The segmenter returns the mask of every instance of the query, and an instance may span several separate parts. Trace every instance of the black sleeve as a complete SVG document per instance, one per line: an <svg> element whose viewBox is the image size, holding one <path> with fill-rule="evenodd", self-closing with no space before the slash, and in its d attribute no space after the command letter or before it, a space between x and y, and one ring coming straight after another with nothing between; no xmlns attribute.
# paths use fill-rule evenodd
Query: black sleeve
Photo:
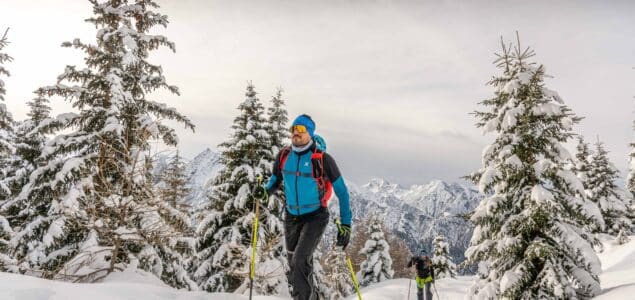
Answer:
<svg viewBox="0 0 635 300"><path fill-rule="evenodd" d="M335 161L332 156L325 152L323 157L324 163L324 167L325 173L330 182L334 182L338 180L341 176L341 174L337 165Z"/></svg>
<svg viewBox="0 0 635 300"><path fill-rule="evenodd" d="M275 181L268 187L267 192L270 196L271 195L276 192L279 188L282 181L282 174L280 170L280 158L282 151L279 151L274 162L272 169L272 175L275 179Z"/></svg>
<svg viewBox="0 0 635 300"><path fill-rule="evenodd" d="M415 258L411 258L411 259L408 263L407 267L410 268L408 267L412 267L414 259Z"/></svg>

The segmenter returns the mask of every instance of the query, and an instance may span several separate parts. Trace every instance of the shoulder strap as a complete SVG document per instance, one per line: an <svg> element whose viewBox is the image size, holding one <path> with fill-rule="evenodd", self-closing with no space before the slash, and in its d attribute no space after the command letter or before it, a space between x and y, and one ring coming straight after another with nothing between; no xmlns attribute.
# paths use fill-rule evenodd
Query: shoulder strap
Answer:
<svg viewBox="0 0 635 300"><path fill-rule="evenodd" d="M312 174L317 183L320 196L321 207L328 207L328 201L331 197L333 191L332 184L326 176L325 172L324 161L324 151L316 147L311 157L312 165Z"/></svg>
<svg viewBox="0 0 635 300"><path fill-rule="evenodd" d="M323 178L325 176L324 171L324 159L323 161L324 152L319 149L316 147L311 157L313 173L313 177L317 179L319 178Z"/></svg>
<svg viewBox="0 0 635 300"><path fill-rule="evenodd" d="M279 168L282 172L284 168L284 164L285 164L291 150L291 148L290 146L286 146L281 150L279 158Z"/></svg>

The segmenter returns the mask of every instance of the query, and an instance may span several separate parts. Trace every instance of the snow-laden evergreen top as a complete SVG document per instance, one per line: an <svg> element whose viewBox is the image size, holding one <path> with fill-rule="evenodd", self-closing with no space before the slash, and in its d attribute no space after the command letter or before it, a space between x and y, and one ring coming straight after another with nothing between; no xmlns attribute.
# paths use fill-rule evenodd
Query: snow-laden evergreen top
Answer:
<svg viewBox="0 0 635 300"><path fill-rule="evenodd" d="M201 288L208 291L243 291L248 287L250 268L249 262L252 258L258 261L258 268L254 270L256 275L254 291L258 292L269 293L286 288L286 281L282 275L278 274L274 277L268 274L273 268L283 275L286 261L282 259L282 223L279 217L284 207L277 197L270 197L268 202L262 206L251 194L258 184L265 184L258 178L269 178L273 162L273 156L270 145L267 141L270 137L265 128L264 108L257 97L254 86L249 82L245 95L246 97L238 106L239 113L231 126L232 132L228 140L218 145L221 150L220 163L224 166L213 180L208 188L208 199L200 211L199 222L196 229L198 254L196 258L199 264L194 268L194 276ZM259 205L259 223L257 256L252 256L252 227L256 220L255 207Z"/></svg>
<svg viewBox="0 0 635 300"><path fill-rule="evenodd" d="M14 155L15 149L14 121L12 116L3 102L5 99L6 91L5 84L2 78L4 76L10 76L9 70L4 67L5 63L12 61L12 57L1 51L9 44L7 36L8 28L0 38L0 206L12 193L10 183L5 180L6 177L13 176L8 169L9 167L15 159Z"/></svg>
<svg viewBox="0 0 635 300"><path fill-rule="evenodd" d="M4 97L6 94L5 84L1 76L9 76L10 72L4 67L4 63L12 61L12 57L7 54L8 53L1 52L9 43L7 38L8 28L0 38L0 101L5 101ZM6 105L5 107L3 103L0 107L0 113L6 110Z"/></svg>
<svg viewBox="0 0 635 300"><path fill-rule="evenodd" d="M456 266L453 262L449 255L449 246L444 236L438 234L433 241L433 246L434 252L431 260L432 262L433 269L435 273L435 279L439 279L449 277L456 278Z"/></svg>
<svg viewBox="0 0 635 300"><path fill-rule="evenodd" d="M369 223L368 231L369 237L364 246L359 252L361 254L365 256L365 260L361 263L360 270L358 274L359 282L362 286L366 286L391 279L394 274L392 263L393 261L390 255L390 246L386 240L383 227L383 219L377 216L374 216Z"/></svg>
<svg viewBox="0 0 635 300"><path fill-rule="evenodd" d="M109 274L133 266L151 271L171 285L179 287L196 288L186 272L184 254L191 243L176 224L188 224L187 216L159 199L154 191L150 153L150 140L162 140L166 145L176 146L178 139L175 130L165 123L169 119L193 130L194 126L189 119L156 98L155 91L163 89L178 95L178 88L167 83L161 66L148 61L150 52L162 46L174 51L174 44L165 37L148 33L157 25L165 27L168 23L167 17L153 10L159 6L152 0L113 0L105 1L91 0L94 15L86 20L96 27L96 42L92 44L76 39L61 46L76 48L84 54L85 67L67 66L58 78L56 84L38 89L38 95L61 97L70 102L74 109L55 118L45 119L34 130L47 130L54 135L42 150L36 169L30 175L28 182L7 209L17 214L15 227L20 228L11 242L22 272L52 278L80 281L100 280Z"/></svg>
<svg viewBox="0 0 635 300"><path fill-rule="evenodd" d="M483 168L470 176L486 197L474 211L471 219L476 225L470 245L466 252L469 261L479 265L478 278L468 293L474 299L503 298L576 298L596 295L599 291L600 264L592 245L595 241L585 229L592 215L587 209L583 185L570 169L571 154L562 145L573 137L572 126L580 120L564 103L557 93L544 86L545 68L530 61L534 54L530 48L522 49L519 41L514 49L504 44L496 62L502 72L488 83L494 88L494 97L481 102L483 110L474 113L478 120L477 126L483 128L484 132L495 134L495 141L483 150Z"/></svg>

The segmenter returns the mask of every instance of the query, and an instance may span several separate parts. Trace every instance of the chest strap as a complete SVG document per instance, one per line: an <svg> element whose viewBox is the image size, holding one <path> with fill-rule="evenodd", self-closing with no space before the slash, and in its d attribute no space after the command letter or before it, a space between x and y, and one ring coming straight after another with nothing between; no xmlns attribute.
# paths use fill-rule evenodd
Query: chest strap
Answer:
<svg viewBox="0 0 635 300"><path fill-rule="evenodd" d="M283 170L283 174L299 177L304 177L313 178L313 177L312 173L295 172L286 170Z"/></svg>

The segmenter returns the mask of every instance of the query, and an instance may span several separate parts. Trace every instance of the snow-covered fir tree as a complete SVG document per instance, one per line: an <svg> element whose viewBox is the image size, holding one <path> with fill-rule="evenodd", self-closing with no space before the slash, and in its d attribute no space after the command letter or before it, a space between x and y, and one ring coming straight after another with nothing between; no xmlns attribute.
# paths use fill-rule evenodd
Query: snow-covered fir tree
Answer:
<svg viewBox="0 0 635 300"><path fill-rule="evenodd" d="M631 143L630 142L631 151L629 154L629 167L628 174L626 180L626 185L627 189L631 194L634 198L635 196L635 141ZM634 128L635 130L635 125Z"/></svg>
<svg viewBox="0 0 635 300"><path fill-rule="evenodd" d="M434 270L435 274L435 279L447 278L449 277L453 278L456 277L456 266L453 262L449 254L449 246L444 236L442 235L437 235L433 242L433 249L432 266Z"/></svg>
<svg viewBox="0 0 635 300"><path fill-rule="evenodd" d="M336 247L329 251L325 259L326 271L331 283L332 283L333 295L332 299L336 300L343 299L355 293L354 285L347 262L346 253Z"/></svg>
<svg viewBox="0 0 635 300"><path fill-rule="evenodd" d="M191 226L191 218L189 214L189 205L186 204L184 199L189 191L185 185L187 182L185 172L185 165L182 158L178 150L162 174L157 194L160 199L157 211L160 216L169 224L169 226L179 232L179 235L173 238L169 248L161 247L156 253L163 264L162 280L171 286L178 287L182 287L194 290L198 289L198 285L191 278L189 271L194 266L195 250L195 241L193 228ZM156 182L152 175L153 165L153 159L147 156L146 161L146 182ZM187 285L183 286L185 281Z"/></svg>
<svg viewBox="0 0 635 300"><path fill-rule="evenodd" d="M317 294L319 299L331 300L335 297L333 288L332 287L332 283L325 272L320 261L322 257L322 253L319 249L314 252L312 264L313 266L313 275L312 279L313 281L313 285L316 289Z"/></svg>
<svg viewBox="0 0 635 300"><path fill-rule="evenodd" d="M159 191L163 201L168 202L170 206L178 209L184 212L188 212L189 206L184 202L189 192L187 175L185 173L185 167L186 165L177 148L175 155L171 157L167 165L160 175Z"/></svg>
<svg viewBox="0 0 635 300"><path fill-rule="evenodd" d="M588 174L591 167L591 161L592 157L591 152L589 148L589 144L585 142L584 138L581 136L577 136L578 143L576 146L576 151L573 169L572 169L576 174L582 183L584 188L587 189L588 183Z"/></svg>
<svg viewBox="0 0 635 300"><path fill-rule="evenodd" d="M545 68L530 61L534 51L521 48L519 43L513 48L504 44L496 62L502 73L488 83L495 88L495 97L480 102L486 110L475 112L478 127L483 128L485 133L496 133L495 141L483 151L483 167L470 176L485 196L473 213L471 220L476 226L466 256L469 262L479 266L476 280L468 292L468 298L483 299L566 299L589 298L599 293L600 262L592 246L595 241L583 227L590 219L584 208L584 199L576 195L583 193L584 188L578 178L565 166L573 158L562 145L572 138L572 125L580 121L570 110L556 92L544 86Z"/></svg>
<svg viewBox="0 0 635 300"><path fill-rule="evenodd" d="M8 28L0 39L0 206L12 194L11 189L7 182L7 178L11 176L9 172L11 163L14 159L15 148L14 145L15 141L14 130L14 120L11 114L7 109L5 102L6 89L4 81L2 80L2 76L10 76L9 72L4 66L5 63L12 61L12 57L1 51L9 44L7 36Z"/></svg>
<svg viewBox="0 0 635 300"><path fill-rule="evenodd" d="M631 151L629 154L629 165L628 172L626 180L626 189L630 192L631 196L631 200L632 202L629 211L629 217L631 221L631 227L632 231L635 231L635 141L630 143Z"/></svg>
<svg viewBox="0 0 635 300"><path fill-rule="evenodd" d="M0 215L0 272L17 272L16 266L17 262L13 257L10 250L10 242L13 237L13 231L8 221L4 216Z"/></svg>
<svg viewBox="0 0 635 300"><path fill-rule="evenodd" d="M14 150L13 120L4 103L6 91L4 82L1 76L9 76L9 72L4 66L5 63L12 60L10 56L2 51L8 44L7 34L8 28L0 39L0 271L14 271L16 263L10 250L10 241L13 237L13 230L6 217L6 212L1 209L11 195L11 187L7 182L8 177L12 175L8 171L9 167L14 156Z"/></svg>
<svg viewBox="0 0 635 300"><path fill-rule="evenodd" d="M577 195L585 199L586 199L585 204L587 210L591 216L590 222L586 225L590 231L594 233L603 232L605 229L605 223L604 218L597 203L589 199L588 200L589 180L589 173L592 168L592 154L589 148L589 144L585 142L583 136L578 136L578 143L576 147L577 152L572 162L573 165L571 169L576 175L581 182L584 189L584 193Z"/></svg>
<svg viewBox="0 0 635 300"><path fill-rule="evenodd" d="M35 170L37 162L47 139L44 130L40 125L45 125L49 120L49 113L48 100L39 95L26 104L31 108L27 115L28 119L15 123L14 154L8 161L9 164L5 168L7 176L3 179L3 185L8 188L9 194L4 205L0 206L0 211L11 216L12 226L19 226L20 222L21 216L17 215L18 209L6 210L6 208L11 207L12 200L19 194L23 186L28 182L30 173Z"/></svg>
<svg viewBox="0 0 635 300"><path fill-rule="evenodd" d="M212 292L241 292L249 289L249 272L251 256L252 226L255 219L254 209L257 202L252 196L252 192L258 184L263 184L258 178L266 179L270 176L273 163L273 155L268 141L269 135L265 128L264 108L257 97L253 85L248 83L246 98L238 107L240 114L233 121L231 138L218 146L222 149L221 161L225 167L214 180L209 193L209 201L203 210L204 216L196 229L198 266L193 275L202 289ZM284 207L277 197L271 197L261 205L259 222L256 274L254 290L256 294L276 294L286 289L287 285L285 270L286 259L283 255L283 225L279 217Z"/></svg>
<svg viewBox="0 0 635 300"><path fill-rule="evenodd" d="M283 90L282 88L278 88L275 95L272 97L270 105L267 111L267 121L265 125L265 129L269 135L270 148L272 152L272 158L275 159L280 150L289 145L290 141L289 140L288 114L285 102L282 96ZM286 201L286 196L281 188L276 191L274 195L270 195L270 201L274 201L273 207L279 207L283 210L284 204ZM283 263L285 267L285 272L288 279L290 270L286 259ZM279 256L283 254L275 254Z"/></svg>
<svg viewBox="0 0 635 300"><path fill-rule="evenodd" d="M595 150L592 156L591 165L587 175L587 198L599 207L604 220L606 224L605 232L615 236L623 229L630 233L631 222L628 217L628 211L631 204L631 198L626 192L619 188L615 182L619 177L619 172L611 162L608 157L608 153L605 149L603 144L599 140L595 145Z"/></svg>
<svg viewBox="0 0 635 300"><path fill-rule="evenodd" d="M185 163L178 150L171 159L166 167L162 172L160 176L158 191L162 201L159 211L159 213L167 219L171 226L177 229L181 234L173 246L179 255L176 256L167 251L159 252L163 260L177 265L164 273L164 281L173 286L179 286L179 278L175 272L183 272L181 267L184 263L187 274L179 275L183 278L189 278L189 270L194 266L195 246L194 232L190 225L191 221L189 214L189 206L185 202L185 198L189 192L187 186L187 177L185 173ZM148 182L153 182L153 178L147 178ZM169 218L172 216L179 216L176 218ZM149 163L148 168L153 166ZM196 283L192 282L192 284L197 286ZM148 171L148 176L152 173Z"/></svg>
<svg viewBox="0 0 635 300"><path fill-rule="evenodd" d="M273 155L277 153L283 148L289 144L289 138L288 115L285 102L282 96L283 88L278 88L275 95L272 97L271 104L267 111L268 122L265 127L269 134Z"/></svg>
<svg viewBox="0 0 635 300"><path fill-rule="evenodd" d="M0 52L0 76L10 76L10 73L4 66L5 63L12 61L12 57L6 53ZM0 39L0 50L1 52L9 43L7 35L9 29L7 28ZM5 101L6 90L4 81L0 78L0 101Z"/></svg>
<svg viewBox="0 0 635 300"><path fill-rule="evenodd" d="M8 176L4 179L5 187L6 185L11 193L4 203L0 203L0 215L6 215L11 222L6 222L5 232L14 228L21 228L26 216L20 213L28 203L21 201L22 207L15 205L15 200L22 188L28 183L30 174L35 170L41 153L47 140L44 131L40 126L50 121L49 116L50 107L48 105L48 100L39 95L26 104L31 108L27 115L28 119L17 123L15 129L15 154L11 160L7 170ZM6 239L5 250L12 254L13 249ZM15 272L19 271L15 264L14 264L10 271Z"/></svg>
<svg viewBox="0 0 635 300"><path fill-rule="evenodd" d="M94 15L86 20L97 28L95 45L77 40L63 43L63 47L73 47L83 52L86 67L67 66L55 85L41 88L37 91L44 96L59 96L71 102L76 111L62 114L48 124L49 129L55 129L55 136L45 146L41 155L43 161L33 173L12 206L23 209L18 213L26 217L15 238L16 254L23 272L39 276L77 281L97 281L114 272L137 267L149 271L175 287L195 288L184 267L184 259L177 248L181 245L182 230L172 225L174 220L185 217L162 200L150 182L150 140L160 140L169 145L176 146L178 139L174 129L164 124L164 120L171 120L193 130L194 126L187 118L165 104L151 99L150 94L161 88L178 95L178 88L167 83L160 65L148 62L150 52L164 46L174 51L174 44L165 37L148 33L157 25L167 27L168 17L154 10L159 6L151 0L114 0L104 1L90 0Z"/></svg>
<svg viewBox="0 0 635 300"><path fill-rule="evenodd" d="M371 220L368 230L369 238L365 243L364 248L360 250L360 254L364 255L366 259L362 262L358 275L359 284L363 286L368 286L372 284L381 282L392 278L394 274L392 266L392 259L390 255L390 247L385 238L384 231L382 227L382 219L374 215Z"/></svg>
<svg viewBox="0 0 635 300"><path fill-rule="evenodd" d="M627 243L630 241L630 237L629 236L626 232L625 230L620 230L620 231L615 239L615 241L618 245L622 245Z"/></svg>

